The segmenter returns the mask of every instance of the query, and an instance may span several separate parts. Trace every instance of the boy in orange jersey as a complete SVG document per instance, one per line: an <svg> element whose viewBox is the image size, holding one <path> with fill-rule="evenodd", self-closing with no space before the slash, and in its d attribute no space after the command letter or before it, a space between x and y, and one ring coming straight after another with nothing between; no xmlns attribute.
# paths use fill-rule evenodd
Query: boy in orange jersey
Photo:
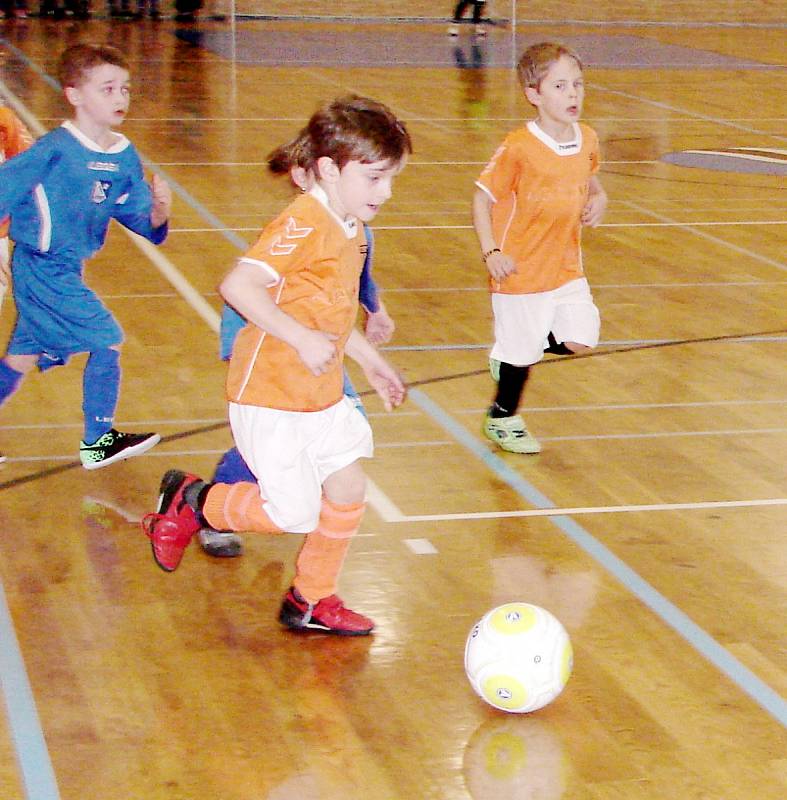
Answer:
<svg viewBox="0 0 787 800"><path fill-rule="evenodd" d="M299 197L265 228L258 241L221 282L222 297L248 322L235 339L227 380L230 421L236 446L258 483L208 484L193 475L170 469L162 480L157 511L143 519L143 530L150 537L155 561L166 572L176 569L193 534L206 524L217 530L303 533L305 537L296 562L294 580L283 601L279 617L283 625L296 630L316 630L343 635L366 635L375 627L371 619L346 608L334 592L351 537L358 531L365 507L365 477L358 459L372 456L372 434L367 420L343 393L343 354L357 361L389 411L405 399L405 387L397 373L355 327L360 277L367 246L363 223L371 221L391 194L393 180L403 167L412 148L407 130L384 105L360 96L340 98L316 112L298 138L304 143L305 167L315 175L316 185Z"/></svg>
<svg viewBox="0 0 787 800"><path fill-rule="evenodd" d="M582 62L570 48L554 43L540 43L525 50L516 70L527 99L537 110L537 118L509 134L479 177L473 203L473 221L490 279L494 320L495 342L489 358L492 374L497 383L497 394L483 425L484 434L504 450L516 453L539 453L541 448L517 412L531 365L542 359L543 353L570 354L593 348L598 344L600 319L584 275L580 245L581 226L597 226L607 205L607 197L596 174L599 168L598 138L592 129L579 122L584 94Z"/></svg>

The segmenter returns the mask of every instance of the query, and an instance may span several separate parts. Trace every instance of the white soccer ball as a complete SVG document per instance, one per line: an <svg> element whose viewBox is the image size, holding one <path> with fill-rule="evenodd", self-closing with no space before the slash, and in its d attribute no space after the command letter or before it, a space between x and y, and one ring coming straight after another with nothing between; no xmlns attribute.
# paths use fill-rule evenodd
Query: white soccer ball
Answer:
<svg viewBox="0 0 787 800"><path fill-rule="evenodd" d="M465 651L465 670L472 687L479 696L495 708L514 713L532 712L545 706L560 695L573 669L573 651L568 635L560 621L542 607L514 601L491 610L473 627L468 636Z"/></svg>

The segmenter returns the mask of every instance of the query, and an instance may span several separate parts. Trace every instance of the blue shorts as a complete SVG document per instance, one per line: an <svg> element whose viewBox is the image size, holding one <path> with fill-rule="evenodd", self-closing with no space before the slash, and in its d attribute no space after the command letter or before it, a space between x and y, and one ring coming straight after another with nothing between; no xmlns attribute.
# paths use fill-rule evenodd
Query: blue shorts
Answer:
<svg viewBox="0 0 787 800"><path fill-rule="evenodd" d="M73 354L93 351L122 344L123 338L122 330L114 317L93 291L83 283L81 262L57 262L50 256L17 245L14 252L12 266L14 299L17 311L17 320L6 352L15 355L32 355L45 354L52 364L63 363Z"/></svg>

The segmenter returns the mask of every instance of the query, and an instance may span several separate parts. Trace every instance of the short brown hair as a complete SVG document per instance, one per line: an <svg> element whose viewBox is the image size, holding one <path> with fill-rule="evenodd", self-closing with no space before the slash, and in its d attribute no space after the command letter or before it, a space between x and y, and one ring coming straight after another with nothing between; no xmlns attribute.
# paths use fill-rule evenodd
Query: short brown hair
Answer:
<svg viewBox="0 0 787 800"><path fill-rule="evenodd" d="M62 53L58 64L57 75L62 88L80 86L87 78L88 71L104 64L112 64L128 71L129 67L125 55L114 46L90 43L80 43L71 46Z"/></svg>
<svg viewBox="0 0 787 800"><path fill-rule="evenodd" d="M283 174L295 166L315 171L319 159L324 156L332 159L341 170L350 160L371 163L379 161L399 162L412 151L412 142L405 127L387 106L377 101L358 95L347 95L336 99L317 110L295 139L273 151L268 158L269 167L274 174Z"/></svg>
<svg viewBox="0 0 787 800"><path fill-rule="evenodd" d="M539 89L541 82L552 65L565 55L575 60L580 70L584 69L583 64L578 54L571 48L563 44L552 42L543 42L531 46L525 50L517 65L517 75L523 89L532 88Z"/></svg>

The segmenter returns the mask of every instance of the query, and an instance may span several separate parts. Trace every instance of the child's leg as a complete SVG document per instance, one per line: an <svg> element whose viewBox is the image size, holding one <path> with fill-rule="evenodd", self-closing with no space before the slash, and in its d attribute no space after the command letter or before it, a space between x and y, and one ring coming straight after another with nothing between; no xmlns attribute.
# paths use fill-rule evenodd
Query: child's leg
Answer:
<svg viewBox="0 0 787 800"><path fill-rule="evenodd" d="M300 595L309 603L316 604L321 600L336 593L339 575L352 537L358 532L365 509L365 502L344 504L335 503L323 497L318 530L306 535L296 561L296 572L293 585Z"/></svg>
<svg viewBox="0 0 787 800"><path fill-rule="evenodd" d="M473 4L474 7L473 12L473 23L477 25L480 23L485 2L479 2L479 0L475 0Z"/></svg>
<svg viewBox="0 0 787 800"><path fill-rule="evenodd" d="M119 394L120 378L119 351L114 348L103 348L89 354L83 375L83 387L84 443L93 444L103 435L112 429L115 411Z"/></svg>
<svg viewBox="0 0 787 800"><path fill-rule="evenodd" d="M219 483L232 484L240 482L256 482L256 478L249 468L236 447L233 447L225 452L215 469L212 479L212 483Z"/></svg>
<svg viewBox="0 0 787 800"><path fill-rule="evenodd" d="M296 572L292 587L286 595L278 618L283 624L295 630L317 630L342 635L368 635L375 626L371 619L347 608L336 595L338 580L352 537L358 532L365 509L364 493L365 479L359 463L355 462L326 479L317 531L307 534L296 561Z"/></svg>
<svg viewBox="0 0 787 800"><path fill-rule="evenodd" d="M39 355L17 355L9 354L0 360L0 406L14 393L24 378L35 365Z"/></svg>
<svg viewBox="0 0 787 800"><path fill-rule="evenodd" d="M114 415L119 393L120 377L119 350L111 346L94 351L89 354L83 375L83 392L84 438L80 445L80 459L84 468L90 470L101 468L121 460L144 453L161 441L158 433L126 433L115 430L113 426Z"/></svg>
<svg viewBox="0 0 787 800"><path fill-rule="evenodd" d="M489 412L490 416L494 418L510 417L516 414L520 404L525 385L529 377L530 367L514 365L504 362L498 362L498 377L497 392L492 406Z"/></svg>

